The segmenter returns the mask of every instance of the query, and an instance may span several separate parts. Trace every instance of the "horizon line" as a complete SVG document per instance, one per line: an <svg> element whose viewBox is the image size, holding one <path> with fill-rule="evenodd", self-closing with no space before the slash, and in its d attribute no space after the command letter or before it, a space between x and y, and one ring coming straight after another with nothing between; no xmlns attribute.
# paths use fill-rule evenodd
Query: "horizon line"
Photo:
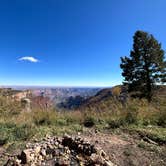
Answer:
<svg viewBox="0 0 166 166"><path fill-rule="evenodd" d="M115 85L114 85L110 86L112 85L108 86L96 86L88 85L90 86L86 85L65 85L67 86L63 85L0 85L0 89L1 88L5 87L4 88L10 87L8 88L13 87L21 87L19 88L23 87L21 88L26 87L34 87L32 88L36 87L51 88L110 88L114 86L117 86Z"/></svg>

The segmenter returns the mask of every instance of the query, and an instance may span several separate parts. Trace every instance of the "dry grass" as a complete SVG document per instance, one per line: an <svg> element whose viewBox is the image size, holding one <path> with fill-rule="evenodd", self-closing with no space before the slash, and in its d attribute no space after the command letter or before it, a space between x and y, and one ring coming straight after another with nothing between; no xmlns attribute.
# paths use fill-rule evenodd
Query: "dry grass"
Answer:
<svg viewBox="0 0 166 166"><path fill-rule="evenodd" d="M165 100L160 100L160 104L156 105L156 101L150 104L145 100L131 99L124 105L123 105L115 99L109 100L102 103L94 107L85 108L84 110L70 111L59 112L51 108L50 110L36 109L31 112L25 112L21 111L21 108L19 103L12 101L8 101L4 98L0 98L0 135L1 141L24 140L37 136L41 137L48 133L56 134L60 133L69 132L71 133L81 131L85 124L90 124L101 129L110 128L117 128L132 125L143 126L152 125L166 127L166 113Z"/></svg>

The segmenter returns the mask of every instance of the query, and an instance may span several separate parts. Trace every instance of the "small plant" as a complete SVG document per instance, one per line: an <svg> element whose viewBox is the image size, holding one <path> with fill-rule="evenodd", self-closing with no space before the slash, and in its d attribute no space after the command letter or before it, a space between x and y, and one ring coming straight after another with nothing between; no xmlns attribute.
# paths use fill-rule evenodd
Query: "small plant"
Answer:
<svg viewBox="0 0 166 166"><path fill-rule="evenodd" d="M92 117L85 117L84 122L83 123L85 127L93 127L95 124L95 119Z"/></svg>
<svg viewBox="0 0 166 166"><path fill-rule="evenodd" d="M136 124L138 121L138 108L136 106L130 105L129 105L127 109L126 116L125 114L125 119L126 123L130 125L131 124Z"/></svg>
<svg viewBox="0 0 166 166"><path fill-rule="evenodd" d="M137 117L136 113L128 112L126 115L125 119L127 124L133 124L137 122Z"/></svg>
<svg viewBox="0 0 166 166"><path fill-rule="evenodd" d="M122 125L121 120L117 119L112 119L114 120L110 120L108 124L109 126L109 128L116 129L114 128L118 128Z"/></svg>
<svg viewBox="0 0 166 166"><path fill-rule="evenodd" d="M145 143L142 141L138 144L139 149L140 148L145 149L146 147Z"/></svg>
<svg viewBox="0 0 166 166"><path fill-rule="evenodd" d="M7 143L8 138L4 136L3 135L0 139L0 146L2 146Z"/></svg>
<svg viewBox="0 0 166 166"><path fill-rule="evenodd" d="M124 152L123 152L125 156L131 156L132 154L131 149L127 148L126 148Z"/></svg>
<svg viewBox="0 0 166 166"><path fill-rule="evenodd" d="M158 117L157 125L164 127L166 127L166 111L162 111Z"/></svg>
<svg viewBox="0 0 166 166"><path fill-rule="evenodd" d="M12 132L12 131L15 126L16 125L8 125L8 123L4 124L6 123L0 123L0 145L4 145L4 144L8 143L8 141L13 139Z"/></svg>
<svg viewBox="0 0 166 166"><path fill-rule="evenodd" d="M55 125L62 126L66 126L68 124L66 120L67 119L60 118L58 119L54 122Z"/></svg>
<svg viewBox="0 0 166 166"><path fill-rule="evenodd" d="M43 125L50 125L51 123L50 117L48 112L46 112L39 110L41 111L36 112L33 116L34 123L38 126Z"/></svg>
<svg viewBox="0 0 166 166"><path fill-rule="evenodd" d="M35 130L34 127L27 125L24 125L20 126L16 126L13 131L13 134L15 138L15 140L27 140L31 138L33 138L31 137L35 134Z"/></svg>

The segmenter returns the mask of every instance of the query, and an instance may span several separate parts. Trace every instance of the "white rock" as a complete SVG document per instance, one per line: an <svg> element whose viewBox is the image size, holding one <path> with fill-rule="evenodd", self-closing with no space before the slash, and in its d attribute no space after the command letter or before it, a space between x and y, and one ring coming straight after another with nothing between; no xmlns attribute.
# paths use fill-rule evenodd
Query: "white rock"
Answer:
<svg viewBox="0 0 166 166"><path fill-rule="evenodd" d="M117 166L114 164L110 161L105 161L106 166Z"/></svg>
<svg viewBox="0 0 166 166"><path fill-rule="evenodd" d="M34 156L31 155L31 153L32 149L25 149L27 150L23 150L21 154L21 159L24 164L30 163L32 160L33 162Z"/></svg>
<svg viewBox="0 0 166 166"><path fill-rule="evenodd" d="M35 154L38 154L40 152L41 148L42 147L38 146L34 149Z"/></svg>

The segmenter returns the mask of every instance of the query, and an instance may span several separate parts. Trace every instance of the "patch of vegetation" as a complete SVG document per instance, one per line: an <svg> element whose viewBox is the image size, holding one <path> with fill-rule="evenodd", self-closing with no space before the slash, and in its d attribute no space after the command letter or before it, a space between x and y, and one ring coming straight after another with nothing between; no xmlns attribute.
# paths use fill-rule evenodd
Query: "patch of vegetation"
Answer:
<svg viewBox="0 0 166 166"><path fill-rule="evenodd" d="M7 123L1 123L0 126L0 142L3 144L13 141L19 141L23 140L25 141L31 138L32 138L32 137L35 133L35 128L31 126L27 125L19 125Z"/></svg>
<svg viewBox="0 0 166 166"><path fill-rule="evenodd" d="M153 140L161 143L165 143L166 138L165 129L165 100L158 100L159 106L155 103L158 103L155 101L149 104L146 100L133 99L129 99L124 107L119 101L114 98L105 101L96 107L89 107L84 110L58 112L52 109L49 110L39 109L32 110L32 112L22 112L18 109L19 110L17 114L11 114L11 111L7 111L7 108L10 107L17 112L17 108L21 108L13 101L8 103L7 107L1 107L0 126L0 144L2 145L7 144L14 141L23 141L32 140L35 138L41 138L48 134L49 135L60 135L66 133L73 133L82 132L84 127L93 127L101 131L106 129L110 129L125 128L129 130L135 131ZM4 100L0 100L1 105L4 105L3 101L8 102ZM153 126L150 129L149 126ZM161 126L159 127L153 127L155 126ZM160 130L164 130L161 133Z"/></svg>
<svg viewBox="0 0 166 166"><path fill-rule="evenodd" d="M140 137L141 138L149 138L147 139L151 140L160 145L165 144L166 144L166 128L159 127L155 126L147 127L149 126L138 126L134 125L136 126L130 126L127 128L126 128L128 132L132 133L130 134L135 133L137 133Z"/></svg>
<svg viewBox="0 0 166 166"><path fill-rule="evenodd" d="M86 116L83 123L85 127L93 127L95 124L95 118L91 116L87 116L87 118Z"/></svg>
<svg viewBox="0 0 166 166"><path fill-rule="evenodd" d="M142 141L141 140L139 144L138 142L138 147L143 149L147 151L149 151L156 152L156 153L160 152L160 147L156 145L145 143L147 142Z"/></svg>
<svg viewBox="0 0 166 166"><path fill-rule="evenodd" d="M17 126L13 129L13 130L14 135L13 133L15 140L25 140L25 141L33 137L36 131L36 130L33 126L24 124L25 125Z"/></svg>
<svg viewBox="0 0 166 166"><path fill-rule="evenodd" d="M123 152L126 157L127 155L127 157L131 155L132 155L131 149L127 148L126 148L124 152Z"/></svg>
<svg viewBox="0 0 166 166"><path fill-rule="evenodd" d="M108 124L109 126L109 128L115 129L116 128L120 128L118 127L122 126L122 121L113 119L111 120L110 120Z"/></svg>

